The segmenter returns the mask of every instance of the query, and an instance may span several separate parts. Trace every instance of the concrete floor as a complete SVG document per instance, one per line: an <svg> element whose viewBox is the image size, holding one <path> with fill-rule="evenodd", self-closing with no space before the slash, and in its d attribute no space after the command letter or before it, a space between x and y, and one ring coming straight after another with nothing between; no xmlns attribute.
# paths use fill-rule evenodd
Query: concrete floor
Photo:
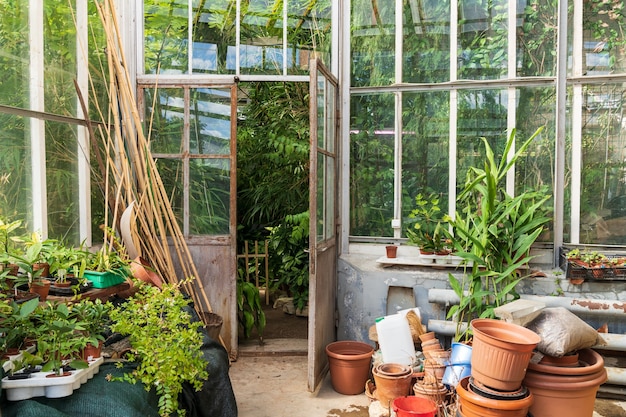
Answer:
<svg viewBox="0 0 626 417"><path fill-rule="evenodd" d="M307 392L307 370L306 339L278 339L266 341L265 347L259 347L256 342L250 342L240 345L240 358L231 364L230 375L238 406L239 417L368 417L370 400L365 394L350 396L338 394L332 388L328 374L318 392L314 394ZM626 417L626 401L598 399L593 417Z"/></svg>

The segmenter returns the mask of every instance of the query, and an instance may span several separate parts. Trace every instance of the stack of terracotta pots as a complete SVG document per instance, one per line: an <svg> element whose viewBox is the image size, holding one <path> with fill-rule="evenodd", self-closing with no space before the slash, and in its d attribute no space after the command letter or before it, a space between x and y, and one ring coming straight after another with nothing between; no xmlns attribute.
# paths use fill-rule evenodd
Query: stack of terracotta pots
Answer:
<svg viewBox="0 0 626 417"><path fill-rule="evenodd" d="M563 410L567 410L567 417L593 417L596 394L600 385L608 380L602 356L590 349L582 349L576 353L557 358L545 356L538 364L530 364L524 380L524 383L533 394L535 399L530 411L534 417L559 417L563 415Z"/></svg>
<svg viewBox="0 0 626 417"><path fill-rule="evenodd" d="M457 386L456 391L459 397L459 416L464 417L526 417L533 400L533 394L522 384L534 349L540 341L540 337L532 331L516 324L490 319L476 319L471 322L473 333L473 340L471 362L471 375L462 379Z"/></svg>
<svg viewBox="0 0 626 417"><path fill-rule="evenodd" d="M376 388L374 394L375 399L379 400L383 407L390 409L392 403L395 398L406 396L409 394L413 380L413 370L410 366L394 363L384 363L373 367L372 372L374 379Z"/></svg>
<svg viewBox="0 0 626 417"><path fill-rule="evenodd" d="M421 335L420 336L422 352L425 358L424 363L424 369L425 375L431 375L435 377L439 383L441 381L450 357L450 352L443 349L442 345L435 336L434 332L429 332Z"/></svg>

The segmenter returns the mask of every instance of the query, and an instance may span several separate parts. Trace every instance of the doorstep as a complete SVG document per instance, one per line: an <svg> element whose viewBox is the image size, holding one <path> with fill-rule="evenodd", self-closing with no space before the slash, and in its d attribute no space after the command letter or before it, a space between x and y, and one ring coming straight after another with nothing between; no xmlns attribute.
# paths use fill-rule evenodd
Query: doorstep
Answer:
<svg viewBox="0 0 626 417"><path fill-rule="evenodd" d="M268 356L308 356L308 339L291 339L268 339L264 340L262 345L260 345L258 339L240 340L239 343L239 356L249 357Z"/></svg>

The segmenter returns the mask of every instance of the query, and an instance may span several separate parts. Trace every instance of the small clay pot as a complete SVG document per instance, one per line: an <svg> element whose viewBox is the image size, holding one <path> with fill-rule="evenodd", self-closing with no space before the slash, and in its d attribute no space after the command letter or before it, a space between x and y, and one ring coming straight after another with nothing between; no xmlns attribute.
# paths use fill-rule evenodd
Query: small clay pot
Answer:
<svg viewBox="0 0 626 417"><path fill-rule="evenodd" d="M427 341L435 339L435 333L431 331L429 332L424 333L420 335L419 334L420 341L421 339L422 344Z"/></svg>
<svg viewBox="0 0 626 417"><path fill-rule="evenodd" d="M398 246L394 245L389 245L387 246L386 247L386 257L389 258L396 258L397 256L397 254Z"/></svg>

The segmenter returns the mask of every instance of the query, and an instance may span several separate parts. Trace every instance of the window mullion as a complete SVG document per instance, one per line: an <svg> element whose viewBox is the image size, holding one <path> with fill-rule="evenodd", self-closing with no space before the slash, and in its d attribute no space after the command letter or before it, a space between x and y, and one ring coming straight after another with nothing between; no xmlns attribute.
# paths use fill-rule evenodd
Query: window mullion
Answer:
<svg viewBox="0 0 626 417"><path fill-rule="evenodd" d="M190 157L189 153L190 145L190 120L191 96L189 87L184 87L184 122L182 142L182 150L183 184L183 220L183 232L185 236L190 236L190 230L189 221L190 215L190 206L189 202L190 196Z"/></svg>
<svg viewBox="0 0 626 417"><path fill-rule="evenodd" d="M78 179L79 226L80 241L85 243L87 246L91 246L92 242L91 223L91 202L90 159L90 150L88 133L86 127L78 125L77 130ZM77 66L76 67L78 88L83 100L87 113L89 104L87 98L89 95L88 53L89 49L88 40L88 9L87 0L78 0L76 6L76 17L77 27L76 31L77 59ZM85 118L80 98L77 98L77 117L81 119Z"/></svg>
<svg viewBox="0 0 626 417"><path fill-rule="evenodd" d="M47 198L46 187L45 120L36 118L30 118L30 139L32 172L31 185L32 200L33 230L41 232L43 238L47 238ZM29 0L29 22L30 70L30 110L45 111L44 64L44 45L43 0Z"/></svg>

